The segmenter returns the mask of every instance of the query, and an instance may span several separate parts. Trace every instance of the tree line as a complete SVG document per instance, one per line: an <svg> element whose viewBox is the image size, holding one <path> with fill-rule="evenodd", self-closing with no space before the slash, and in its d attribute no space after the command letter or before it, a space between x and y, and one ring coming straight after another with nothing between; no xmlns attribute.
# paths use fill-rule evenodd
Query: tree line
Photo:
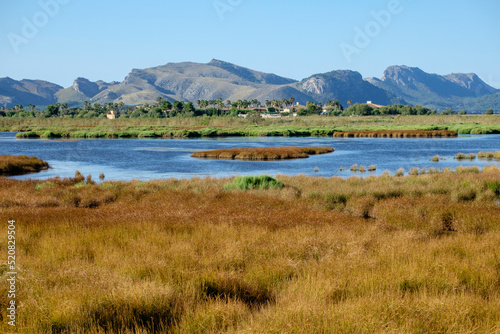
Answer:
<svg viewBox="0 0 500 334"><path fill-rule="evenodd" d="M258 117L262 111L280 113L283 117L293 113L299 116L317 115L332 116L361 116L394 115L437 115L437 111L419 105L415 106L398 104L376 108L366 104L352 103L351 99L347 103L349 107L345 109L339 100L329 100L324 104L311 101L307 102L305 106L299 105L294 105L295 97L267 100L263 104L257 99L250 100L225 101L221 98L213 100L196 100L197 107L193 102L171 101L158 97L153 104L146 103L139 106L127 106L122 102L117 103L111 102L102 104L85 101L82 107L69 107L67 103L58 103L49 105L43 110L37 110L35 105L30 104L26 107L21 104L8 108L0 107L0 117L35 117L46 118L55 117L78 118L105 118L108 113L114 111L122 118L164 118L181 116L185 117L208 116L235 116L251 113L253 117ZM464 115L468 113L464 110L457 112L451 109L447 109L440 112L441 115ZM494 114L493 109L488 109L485 114Z"/></svg>

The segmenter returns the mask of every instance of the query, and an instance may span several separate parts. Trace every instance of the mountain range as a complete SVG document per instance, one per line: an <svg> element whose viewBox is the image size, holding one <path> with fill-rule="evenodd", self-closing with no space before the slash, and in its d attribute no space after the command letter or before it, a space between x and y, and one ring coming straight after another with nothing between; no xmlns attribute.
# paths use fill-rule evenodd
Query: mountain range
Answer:
<svg viewBox="0 0 500 334"><path fill-rule="evenodd" d="M214 100L220 97L223 101L250 100L256 99L260 101L292 97L303 105L308 101L324 102L337 99L345 106L350 99L353 103L365 103L369 100L381 105L398 104L414 104L440 110L448 108L472 111L483 111L489 108L498 110L500 106L500 90L489 86L475 74L456 73L443 76L427 73L416 67L400 66L392 66L386 69L381 78L363 78L359 72L347 70L339 70L314 75L299 81L268 73L260 72L219 60L214 59L206 64L189 62L175 63L144 69L133 69L122 82L91 81L82 77L77 78L71 87L65 88L56 84L40 80L14 80L10 78L0 78L0 106L10 107L20 104L26 105L31 104L40 107L55 103L67 103L71 106L81 106L85 100L92 103L122 102L126 105L136 105L155 102L158 97L171 101L176 100L196 102L198 100Z"/></svg>

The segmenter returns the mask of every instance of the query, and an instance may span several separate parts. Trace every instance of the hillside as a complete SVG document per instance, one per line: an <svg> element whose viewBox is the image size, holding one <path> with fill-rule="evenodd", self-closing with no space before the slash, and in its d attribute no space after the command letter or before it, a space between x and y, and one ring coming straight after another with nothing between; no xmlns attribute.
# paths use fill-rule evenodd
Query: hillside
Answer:
<svg viewBox="0 0 500 334"><path fill-rule="evenodd" d="M85 101L92 103L122 102L127 105L136 105L155 102L158 97L171 101L178 100L184 101L213 100L220 98L231 101L256 99L260 101L294 97L296 102L304 104L308 101L324 102L337 99L346 107L348 99L355 103L363 103L370 100L378 104L386 105L394 103L420 105L439 110L450 108L457 110L483 111L489 108L497 110L500 103L499 90L488 85L475 74L456 73L443 76L427 73L416 67L400 66L390 66L384 73L381 79L375 78L363 79L360 73L348 70L340 70L316 74L300 81L279 76L275 74L261 72L219 60L213 59L207 64L190 62L174 63L143 69L134 69L120 82L91 81L82 77L77 78L71 87L65 88L42 80L25 80L17 81L10 78L0 78L0 104L8 108L20 104L26 105L31 104L41 107L54 103L67 103L71 106L80 106Z"/></svg>
<svg viewBox="0 0 500 334"><path fill-rule="evenodd" d="M488 101L487 97L500 91L488 85L475 74L472 73L468 74L456 73L443 76L436 74L429 74L416 67L400 66L390 66L384 73L381 79L373 78L367 78L366 81L405 100L414 105L418 104L435 109L444 109L448 108L457 109L469 109L473 106L481 106L494 107L480 101Z"/></svg>
<svg viewBox="0 0 500 334"><path fill-rule="evenodd" d="M4 78L0 78L0 105L4 105L8 107L22 104L26 106L30 104L37 105L46 105L56 103L57 99L54 95L64 87L46 81L38 80L26 80L26 79L18 81L7 77Z"/></svg>
<svg viewBox="0 0 500 334"><path fill-rule="evenodd" d="M300 83L296 84L297 88L306 93L311 95L315 101L325 102L327 100L333 100L337 99L344 104L349 100L355 103L364 103L368 100L376 101L378 104L387 105L397 103L405 103L404 99L396 96L391 93L376 86L364 80L360 73L347 70L339 70L321 74L317 74L301 81Z"/></svg>

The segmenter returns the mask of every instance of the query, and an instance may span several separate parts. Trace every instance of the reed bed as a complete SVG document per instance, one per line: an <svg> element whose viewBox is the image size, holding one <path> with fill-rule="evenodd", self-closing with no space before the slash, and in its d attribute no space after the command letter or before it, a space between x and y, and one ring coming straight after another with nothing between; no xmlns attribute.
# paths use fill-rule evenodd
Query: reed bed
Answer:
<svg viewBox="0 0 500 334"><path fill-rule="evenodd" d="M30 157L23 155L15 156L17 155L0 155L0 174L7 175L14 175L38 172L49 168L48 163L36 157Z"/></svg>
<svg viewBox="0 0 500 334"><path fill-rule="evenodd" d="M482 152L478 152L477 157L480 159L486 159L491 160L495 159L496 160L500 160L500 151L492 152L488 152L480 151Z"/></svg>
<svg viewBox="0 0 500 334"><path fill-rule="evenodd" d="M324 154L333 152L335 150L330 147L298 147L291 146L287 147L276 147L254 148L244 148L220 149L191 153L191 157L197 158L214 159L243 160L262 160L262 161L291 159L307 158L311 155Z"/></svg>
<svg viewBox="0 0 500 334"><path fill-rule="evenodd" d="M500 330L500 167L489 167L479 171L451 172L400 177L387 176L351 177L347 179L277 175L275 179L284 186L245 190L226 187L236 179L191 179L92 183L79 174L76 178L20 181L0 178L0 221L15 220L18 268L18 333L379 333L494 333ZM0 286L0 331L9 332L6 322L7 283ZM0 279L6 280L7 265L5 257L0 263ZM7 242L0 242L0 253L7 254ZM1 224L0 235L7 236L7 224Z"/></svg>
<svg viewBox="0 0 500 334"><path fill-rule="evenodd" d="M459 135L456 131L442 130L433 130L429 131L419 130L382 130L380 131L350 131L336 132L332 135L335 137L356 138L360 137L375 138L424 138L447 137L455 137Z"/></svg>
<svg viewBox="0 0 500 334"><path fill-rule="evenodd" d="M454 156L454 159L459 160L472 160L476 159L476 156L478 156L474 153L470 153L466 154L462 153L458 153L458 154Z"/></svg>

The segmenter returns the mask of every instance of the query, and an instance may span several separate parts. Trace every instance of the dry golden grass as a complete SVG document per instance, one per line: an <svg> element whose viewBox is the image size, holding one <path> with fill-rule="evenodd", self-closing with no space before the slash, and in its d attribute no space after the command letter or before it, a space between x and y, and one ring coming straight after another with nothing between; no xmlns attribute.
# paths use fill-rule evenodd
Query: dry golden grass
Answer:
<svg viewBox="0 0 500 334"><path fill-rule="evenodd" d="M30 157L23 155L18 156L12 155L0 155L0 174L9 175L13 175L38 172L45 169L48 169L49 167L48 163L38 158L34 157Z"/></svg>
<svg viewBox="0 0 500 334"><path fill-rule="evenodd" d="M491 167L479 173L442 173L403 177L331 178L276 176L286 187L266 190L229 190L224 187L233 179L206 179L84 183L81 176L76 180L18 181L0 178L0 221L16 220L19 288L18 332L23 333L340 333L494 333L500 330L500 167ZM8 331L5 321L7 286L3 283L0 287L1 330ZM7 269L4 255L0 268L3 281ZM6 241L1 241L0 254L7 254ZM7 236L7 224L2 224L0 235Z"/></svg>
<svg viewBox="0 0 500 334"><path fill-rule="evenodd" d="M287 147L275 147L253 148L218 149L214 150L191 153L191 157L200 158L239 160L281 160L290 159L307 158L311 155L331 153L335 150L330 147L298 147L291 146Z"/></svg>
<svg viewBox="0 0 500 334"><path fill-rule="evenodd" d="M456 131L442 130L434 130L430 131L418 130L382 130L380 131L351 131L335 132L333 136L336 137L359 137L382 138L420 138L443 137L455 137L459 135Z"/></svg>

